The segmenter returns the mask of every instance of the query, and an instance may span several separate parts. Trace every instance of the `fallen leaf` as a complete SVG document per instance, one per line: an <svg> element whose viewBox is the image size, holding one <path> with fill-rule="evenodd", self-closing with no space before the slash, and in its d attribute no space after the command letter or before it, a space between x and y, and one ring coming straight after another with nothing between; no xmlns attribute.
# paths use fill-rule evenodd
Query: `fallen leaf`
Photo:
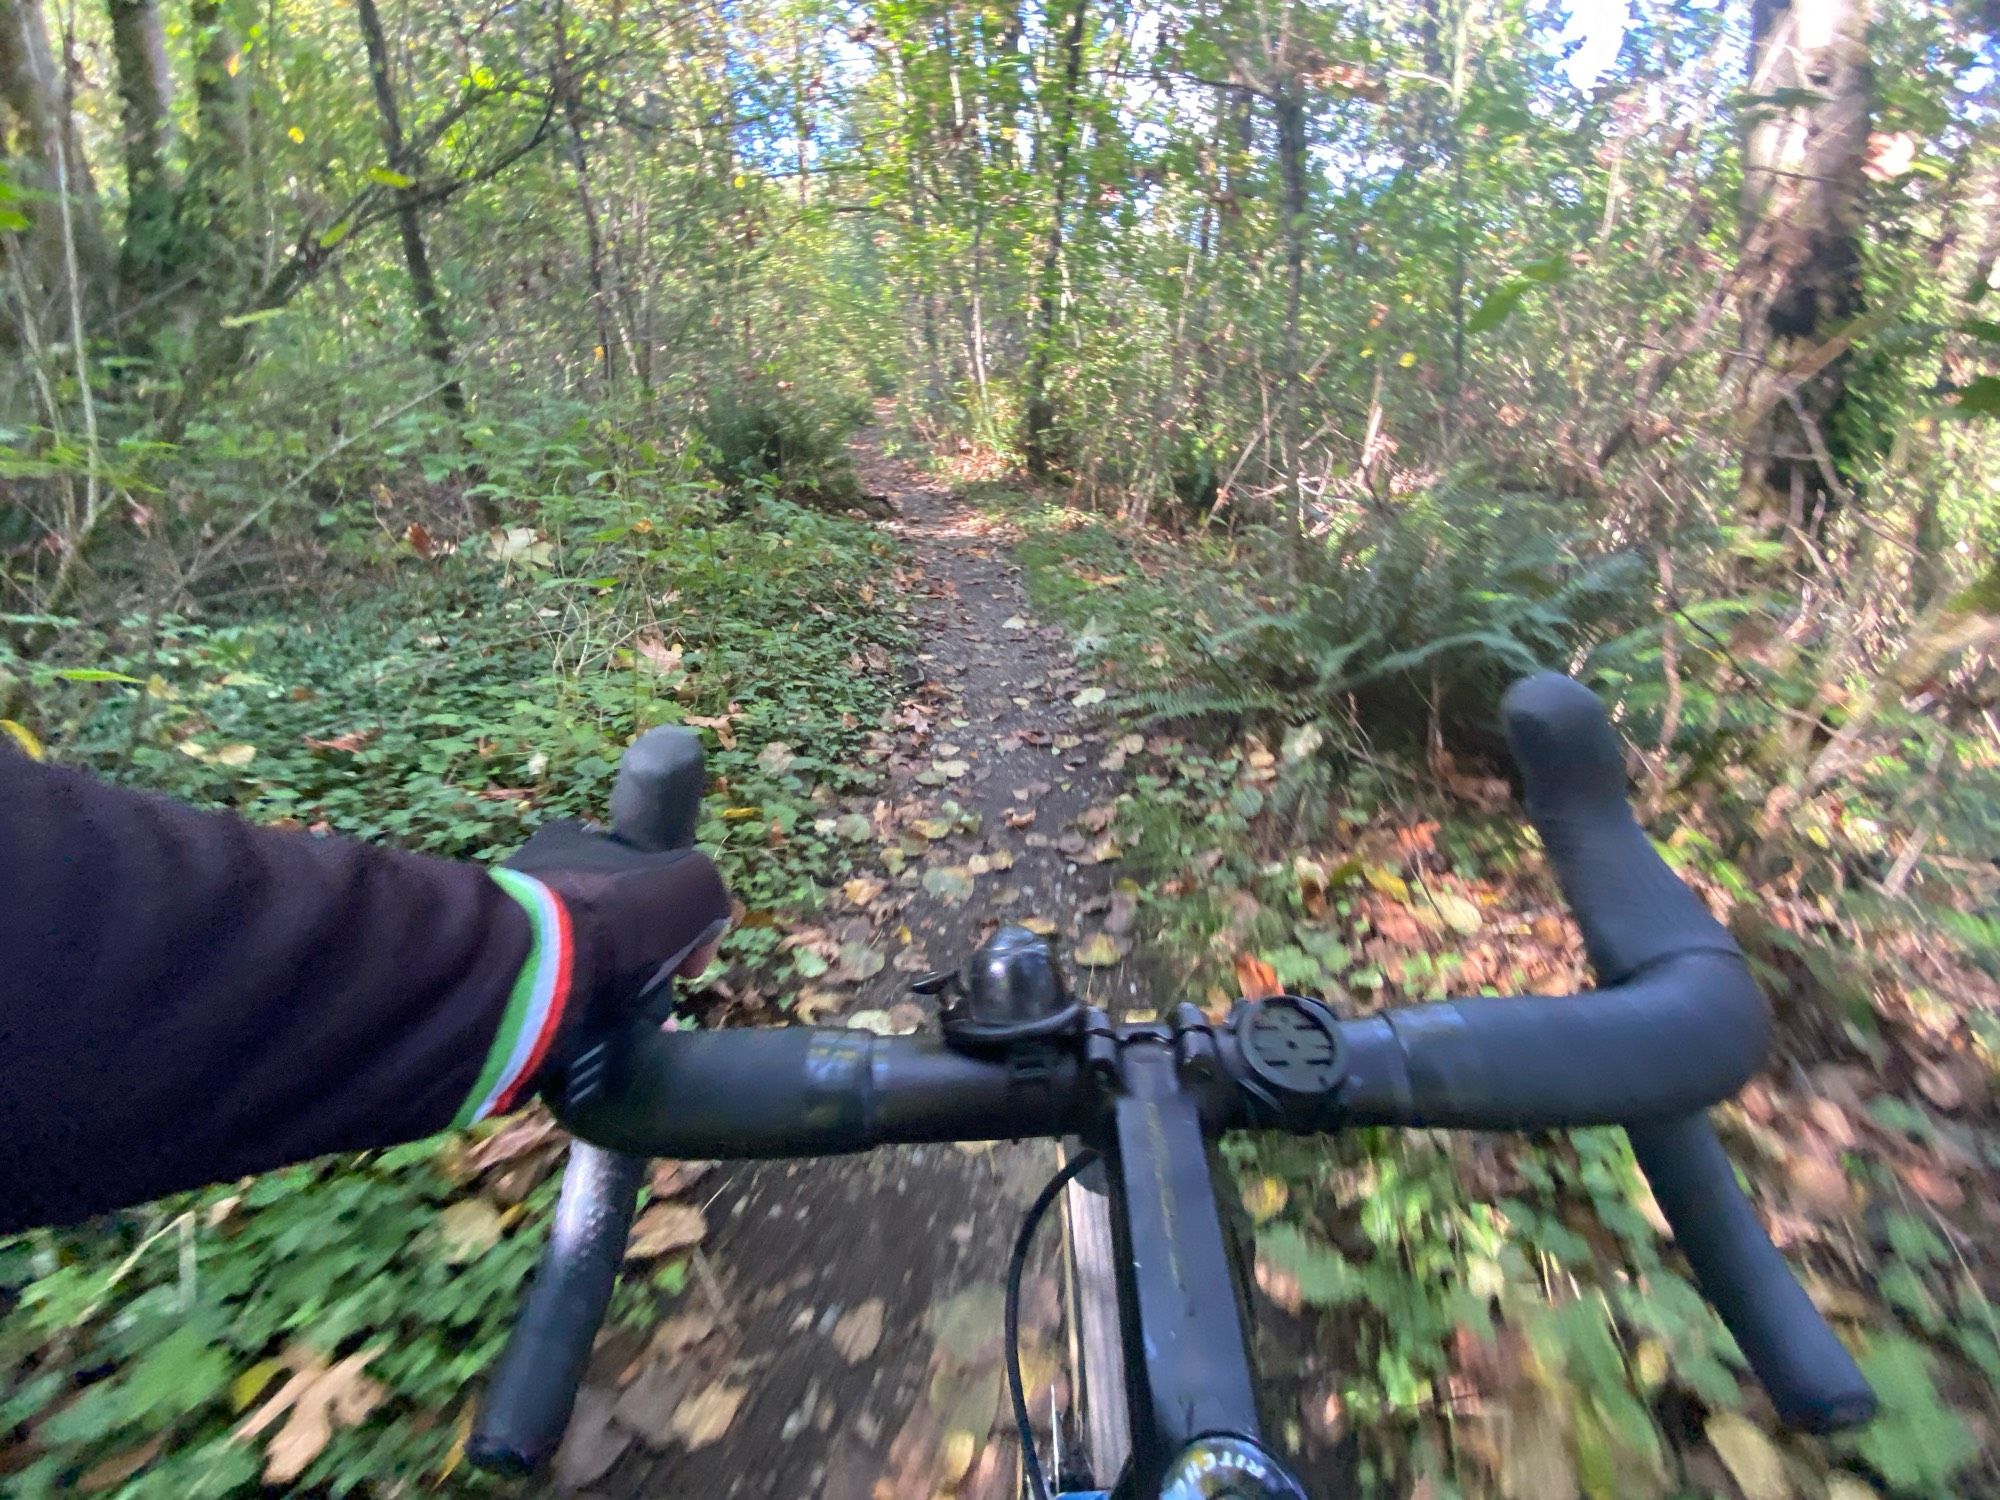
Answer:
<svg viewBox="0 0 2000 1500"><path fill-rule="evenodd" d="M834 832L846 842L865 843L873 836L873 826L871 820L865 815L858 813L848 813L835 820Z"/></svg>
<svg viewBox="0 0 2000 1500"><path fill-rule="evenodd" d="M365 1375L365 1367L381 1350L379 1345L349 1356L329 1367L311 1350L297 1349L288 1356L294 1361L294 1374L261 1408L233 1431L233 1440L241 1441L256 1437L284 1416L284 1424L266 1445L264 1479L270 1484L289 1485L324 1449L337 1428L358 1426L387 1395L387 1388Z"/></svg>
<svg viewBox="0 0 2000 1500"><path fill-rule="evenodd" d="M440 1213L437 1228L443 1247L443 1259L447 1264L460 1265L476 1259L497 1244L502 1236L504 1224L500 1211L483 1198L473 1197L452 1202Z"/></svg>
<svg viewBox="0 0 2000 1500"><path fill-rule="evenodd" d="M1118 939L1107 933L1097 933L1088 938L1076 948L1072 954L1074 962L1085 968L1099 968L1113 966L1123 958L1124 952Z"/></svg>
<svg viewBox="0 0 2000 1500"><path fill-rule="evenodd" d="M12 719L0 719L0 732L12 739L22 752L34 761L43 761L45 753L44 748L37 736L25 726Z"/></svg>
<svg viewBox="0 0 2000 1500"><path fill-rule="evenodd" d="M942 776L948 779L956 779L965 775L969 769L969 763L961 759L934 760L933 768Z"/></svg>
<svg viewBox="0 0 2000 1500"><path fill-rule="evenodd" d="M831 1337L836 1349L848 1364L856 1364L872 1355L879 1344L883 1330L885 1307L883 1298L871 1298L842 1315L833 1328Z"/></svg>
<svg viewBox="0 0 2000 1500"><path fill-rule="evenodd" d="M1015 615L1002 622L1002 628L1013 631L1024 630L1028 628L1028 622L1023 616Z"/></svg>
<svg viewBox="0 0 2000 1500"><path fill-rule="evenodd" d="M717 1163L707 1160L661 1160L653 1163L649 1176L649 1189L656 1199L668 1198L686 1191L713 1170Z"/></svg>
<svg viewBox="0 0 2000 1500"><path fill-rule="evenodd" d="M257 752L254 746L246 743L234 743L218 748L209 758L215 763L226 767L239 768L249 764L255 757Z"/></svg>
<svg viewBox="0 0 2000 1500"><path fill-rule="evenodd" d="M648 1355L674 1357L704 1342L715 1330L717 1325L711 1315L702 1311L692 1311L667 1318L658 1325L648 1343Z"/></svg>
<svg viewBox="0 0 2000 1500"><path fill-rule="evenodd" d="M1398 901L1408 901L1409 887L1402 877L1382 864L1365 865L1362 872L1367 884L1377 891Z"/></svg>
<svg viewBox="0 0 2000 1500"><path fill-rule="evenodd" d="M1105 931L1117 936L1123 936L1129 933L1136 917L1138 903L1136 895L1131 892L1121 890L1113 893L1104 920Z"/></svg>
<svg viewBox="0 0 2000 1500"><path fill-rule="evenodd" d="M1289 1197L1289 1190L1283 1179L1268 1174L1251 1179L1243 1185L1241 1196L1246 1211L1256 1223L1263 1223L1271 1219L1285 1207Z"/></svg>
<svg viewBox="0 0 2000 1500"><path fill-rule="evenodd" d="M844 983L860 983L881 972L886 963L886 957L880 950L861 942L848 942L841 945L839 968L835 977Z"/></svg>
<svg viewBox="0 0 2000 1500"><path fill-rule="evenodd" d="M102 1460L78 1477L75 1487L78 1492L88 1494L118 1487L150 1463L159 1453L165 1442L165 1433L156 1433L152 1437L132 1448Z"/></svg>
<svg viewBox="0 0 2000 1500"><path fill-rule="evenodd" d="M746 1394L746 1388L723 1381L718 1381L681 1404L673 1417L672 1429L690 1450L700 1449L720 1439L729 1430Z"/></svg>
<svg viewBox="0 0 2000 1500"><path fill-rule="evenodd" d="M1132 733L1121 737L1117 744L1117 749L1128 756L1141 753L1146 747L1146 742L1142 734Z"/></svg>
<svg viewBox="0 0 2000 1500"><path fill-rule="evenodd" d="M726 714L718 716L686 716L683 722L689 725L708 729L716 735L719 745L726 750L736 749L737 740L732 727L733 715Z"/></svg>
<svg viewBox="0 0 2000 1500"><path fill-rule="evenodd" d="M1707 1419L1704 1432L1747 1500L1790 1500L1794 1493L1785 1469L1782 1455L1769 1437L1751 1421L1737 1413L1718 1412Z"/></svg>
<svg viewBox="0 0 2000 1500"><path fill-rule="evenodd" d="M855 906L866 907L876 900L883 892L884 886L881 881L867 877L856 877L846 881L842 887L844 895Z"/></svg>
<svg viewBox="0 0 2000 1500"><path fill-rule="evenodd" d="M1011 829L1023 829L1033 825L1036 819L1036 811L1031 808L1026 810L1008 809L1003 816L1004 825Z"/></svg>
<svg viewBox="0 0 2000 1500"><path fill-rule="evenodd" d="M428 560L435 555L437 548L433 537L421 524L413 522L406 527L404 539L421 559Z"/></svg>
<svg viewBox="0 0 2000 1500"><path fill-rule="evenodd" d="M773 741L766 744L757 756L757 764L772 775L782 774L790 768L796 757L790 745L779 741Z"/></svg>
<svg viewBox="0 0 2000 1500"><path fill-rule="evenodd" d="M678 676L683 671L683 651L678 644L668 645L657 632L647 632L635 638L633 643L636 654L656 674L662 676Z"/></svg>
<svg viewBox="0 0 2000 1500"><path fill-rule="evenodd" d="M466 1170L473 1174L481 1173L525 1155L546 1143L557 1133L558 1127L554 1119L538 1108L510 1118L502 1128L473 1147L466 1157Z"/></svg>
<svg viewBox="0 0 2000 1500"><path fill-rule="evenodd" d="M650 1259L698 1244L706 1235L707 1221L701 1210L685 1203L657 1203L647 1207L635 1224L624 1255L627 1260Z"/></svg>
<svg viewBox="0 0 2000 1500"><path fill-rule="evenodd" d="M846 1018L845 1024L848 1028L868 1031L874 1034L886 1036L895 1034L895 1024L888 1012L880 1009L867 1009L855 1012Z"/></svg>
<svg viewBox="0 0 2000 1500"><path fill-rule="evenodd" d="M1088 708L1104 703L1107 695L1104 689L1092 686L1081 690L1070 700L1074 706L1080 708ZM1061 746L1058 740L1058 748L1072 748Z"/></svg>
<svg viewBox="0 0 2000 1500"><path fill-rule="evenodd" d="M1964 1091L1950 1071L1934 1062L1926 1061L1917 1066L1915 1078L1918 1089L1934 1107L1948 1112L1958 1109L1964 1102Z"/></svg>
<svg viewBox="0 0 2000 1500"><path fill-rule="evenodd" d="M923 889L952 905L971 896L974 886L972 877L964 867L938 866L925 870L922 880Z"/></svg>
<svg viewBox="0 0 2000 1500"><path fill-rule="evenodd" d="M1477 906L1466 897L1450 891L1440 891L1434 897L1438 910L1448 925L1461 936L1469 937L1477 933L1483 924L1483 918Z"/></svg>
<svg viewBox="0 0 2000 1500"><path fill-rule="evenodd" d="M1242 999L1257 1000L1279 995L1284 992L1275 970L1271 965L1249 953L1242 953L1237 956L1234 966Z"/></svg>
<svg viewBox="0 0 2000 1500"><path fill-rule="evenodd" d="M1038 936L1047 937L1054 935L1058 929L1053 919L1037 916L1023 918L1020 925Z"/></svg>
<svg viewBox="0 0 2000 1500"><path fill-rule="evenodd" d="M352 731L324 739L307 736L303 737L303 743L309 748L342 753L356 753L377 737L379 730L372 728Z"/></svg>
<svg viewBox="0 0 2000 1500"><path fill-rule="evenodd" d="M552 1475L561 1491L569 1494L592 1484L607 1473L634 1441L634 1433L612 1421L617 1401L614 1393L601 1387L583 1386L578 1392L574 1409L552 1464Z"/></svg>
<svg viewBox="0 0 2000 1500"><path fill-rule="evenodd" d="M844 998L836 992L819 987L809 987L795 996L790 1007L791 1016L809 1027L838 1012L846 1002Z"/></svg>

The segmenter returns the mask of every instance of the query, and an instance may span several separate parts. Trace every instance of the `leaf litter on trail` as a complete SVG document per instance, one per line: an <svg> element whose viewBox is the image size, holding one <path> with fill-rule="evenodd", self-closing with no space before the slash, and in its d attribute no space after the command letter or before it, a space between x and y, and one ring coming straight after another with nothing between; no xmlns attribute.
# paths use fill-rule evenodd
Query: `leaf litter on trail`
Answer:
<svg viewBox="0 0 2000 1500"><path fill-rule="evenodd" d="M833 1328L831 1337L836 1349L848 1364L856 1364L872 1355L879 1344L883 1330L886 1307L882 1297L871 1298L842 1315Z"/></svg>
<svg viewBox="0 0 2000 1500"><path fill-rule="evenodd" d="M270 1484L290 1484L324 1450L337 1429L357 1426L387 1397L387 1387L364 1374L366 1367L381 1351L379 1344L328 1366L316 1352L296 1345L285 1355L294 1372L270 1399L231 1434L237 1442L253 1439L284 1417L284 1424L265 1446L264 1480Z"/></svg>
<svg viewBox="0 0 2000 1500"><path fill-rule="evenodd" d="M955 905L971 896L974 887L972 874L965 868L954 866L935 866L924 871L921 884L926 891L950 904Z"/></svg>
<svg viewBox="0 0 2000 1500"><path fill-rule="evenodd" d="M699 1244L707 1232L707 1222L704 1214L692 1205L680 1203L658 1203L647 1207L635 1224L625 1252L626 1260L650 1259Z"/></svg>
<svg viewBox="0 0 2000 1500"><path fill-rule="evenodd" d="M1100 968L1115 965L1124 957L1130 945L1107 933L1101 932L1092 935L1077 947L1071 955L1075 963L1085 968Z"/></svg>
<svg viewBox="0 0 2000 1500"><path fill-rule="evenodd" d="M718 1381L681 1403L674 1416L671 1429L690 1450L697 1450L719 1440L728 1431L747 1393L746 1388L726 1381Z"/></svg>

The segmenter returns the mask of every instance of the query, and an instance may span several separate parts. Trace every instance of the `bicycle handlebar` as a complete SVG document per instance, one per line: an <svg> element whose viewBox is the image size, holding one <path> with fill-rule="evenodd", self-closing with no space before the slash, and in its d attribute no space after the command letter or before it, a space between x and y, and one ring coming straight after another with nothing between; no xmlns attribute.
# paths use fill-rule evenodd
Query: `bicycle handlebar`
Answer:
<svg viewBox="0 0 2000 1500"><path fill-rule="evenodd" d="M1206 1133L1248 1127L1308 1133L1362 1125L1443 1126L1503 1130L1622 1124L1682 1251L1787 1425L1822 1432L1867 1420L1874 1395L1758 1223L1702 1111L1736 1092L1762 1063L1769 1043L1769 1013L1734 942L1656 853L1626 803L1620 742L1594 695L1569 679L1546 673L1517 683L1503 702L1504 727L1525 779L1526 804L1605 988L1585 995L1451 1000L1338 1023L1318 1006L1340 1061L1335 1085L1297 1094L1274 1088L1244 1052L1244 1007L1230 1026L1212 1027L1191 1006L1176 1007L1174 1024L1112 1028L1099 1014L1068 1047L1044 1044L1006 1056L968 1055L939 1038L800 1028L701 1033L638 1027L610 1057L605 1086L590 1100L558 1112L579 1135L635 1156L764 1158L854 1152L882 1144L1060 1135L1087 1129L1107 1111L1119 1046L1170 1045L1185 1062ZM558 1231L468 1449L480 1461L533 1466L559 1438L603 1303L585 1324L571 1287L588 1286L621 1256L634 1193L606 1173L572 1164L581 1189L621 1199L624 1212L587 1215L595 1236Z"/></svg>

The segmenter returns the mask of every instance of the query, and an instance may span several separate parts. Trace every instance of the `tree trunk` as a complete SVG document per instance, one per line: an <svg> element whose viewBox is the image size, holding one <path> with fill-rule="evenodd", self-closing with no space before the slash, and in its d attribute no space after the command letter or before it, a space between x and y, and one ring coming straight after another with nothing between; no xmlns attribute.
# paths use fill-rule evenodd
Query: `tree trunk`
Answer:
<svg viewBox="0 0 2000 1500"><path fill-rule="evenodd" d="M1026 381L1023 448L1029 473L1045 477L1051 466L1051 439L1054 415L1047 389L1059 300L1059 273L1063 246L1075 102L1080 80L1088 0L1076 0L1062 41L1064 61L1062 90L1053 113L1054 138L1050 154L1052 208L1040 266L1035 325Z"/></svg>
<svg viewBox="0 0 2000 1500"><path fill-rule="evenodd" d="M439 369L443 404L454 417L465 416L463 389L455 372L454 348L427 251L415 183L422 166L404 144L387 46L375 0L356 0L390 169L408 182L396 190L398 227L426 353Z"/></svg>
<svg viewBox="0 0 2000 1500"><path fill-rule="evenodd" d="M1862 310L1858 233L1872 98L1872 74L1867 48L1868 0L1754 0L1750 86L1752 116L1745 133L1743 206L1745 254L1753 261L1744 309L1746 350L1755 360L1741 460L1742 500L1747 517L1763 532L1816 539L1854 490L1841 418L1851 359L1845 351L1803 377L1792 373Z"/></svg>
<svg viewBox="0 0 2000 1500"><path fill-rule="evenodd" d="M1280 78L1273 99L1282 187L1282 230L1287 270L1286 297L1278 376L1281 383L1280 429L1286 509L1295 535L1304 534L1306 521L1302 475L1302 347L1300 323L1307 252L1306 119L1295 76Z"/></svg>
<svg viewBox="0 0 2000 1500"><path fill-rule="evenodd" d="M66 189L69 225L81 285L76 289L86 310L99 306L109 285L112 260L102 229L94 185L68 103L67 93L50 46L41 0L0 0L0 97L6 104L4 154L14 159L17 184L31 195L14 205L31 221L26 238L29 305L20 311L40 328L54 327L53 320L67 315L68 282L62 213L53 195Z"/></svg>
<svg viewBox="0 0 2000 1500"><path fill-rule="evenodd" d="M118 265L119 301L128 315L159 292L169 275L173 248L176 187L169 173L168 152L171 136L172 77L157 0L110 0L108 7L121 108L121 135L127 196L125 224Z"/></svg>
<svg viewBox="0 0 2000 1500"><path fill-rule="evenodd" d="M195 44L194 73L197 125L181 213L187 229L181 259L190 259L186 243L200 246L196 253L206 261L200 276L216 302L232 297L250 278L245 239L250 161L248 106L238 43L222 15L220 0L195 0L189 9Z"/></svg>

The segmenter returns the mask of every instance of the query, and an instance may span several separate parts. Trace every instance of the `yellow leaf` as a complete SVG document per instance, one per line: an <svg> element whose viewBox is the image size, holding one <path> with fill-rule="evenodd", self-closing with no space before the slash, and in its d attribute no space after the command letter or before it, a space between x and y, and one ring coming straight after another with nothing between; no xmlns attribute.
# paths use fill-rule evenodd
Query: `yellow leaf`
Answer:
<svg viewBox="0 0 2000 1500"><path fill-rule="evenodd" d="M1256 1178L1244 1184L1241 1196L1246 1210L1257 1224L1271 1219L1285 1207L1290 1191L1282 1179L1269 1175Z"/></svg>
<svg viewBox="0 0 2000 1500"><path fill-rule="evenodd" d="M241 1412L259 1395L267 1384L284 1366L283 1362L275 1357L257 1362L240 1373L231 1383L229 1392L232 1409Z"/></svg>
<svg viewBox="0 0 2000 1500"><path fill-rule="evenodd" d="M1417 361L1416 353L1407 351L1399 357L1398 363L1400 367L1405 368L1413 367Z"/></svg>
<svg viewBox="0 0 2000 1500"><path fill-rule="evenodd" d="M1705 1425L1705 1434L1745 1496L1745 1500L1792 1500L1794 1491L1786 1473L1782 1455L1769 1437L1749 1420L1737 1413L1721 1412L1710 1417Z"/></svg>
<svg viewBox="0 0 2000 1500"><path fill-rule="evenodd" d="M475 1197L451 1203L439 1215L438 1232L443 1245L443 1258L447 1264L458 1265L475 1260L499 1242L504 1228L500 1211L486 1199Z"/></svg>
<svg viewBox="0 0 2000 1500"><path fill-rule="evenodd" d="M1372 864L1364 867L1362 872L1367 884L1380 893L1399 901L1408 901L1409 887L1402 877L1385 866Z"/></svg>
<svg viewBox="0 0 2000 1500"><path fill-rule="evenodd" d="M672 1428L690 1450L701 1448L719 1439L727 1432L746 1394L747 1388L718 1381L680 1405L672 1420Z"/></svg>
<svg viewBox="0 0 2000 1500"><path fill-rule="evenodd" d="M976 1454L978 1439L971 1433L959 1428L948 1434L940 1453L938 1477L944 1484L954 1484L968 1472Z"/></svg>
<svg viewBox="0 0 2000 1500"><path fill-rule="evenodd" d="M1116 964L1122 956L1118 943L1111 935L1099 932L1086 939L1073 953L1073 959L1080 966L1091 968L1107 967Z"/></svg>
<svg viewBox="0 0 2000 1500"><path fill-rule="evenodd" d="M225 62L225 69L229 77L234 78L239 75L241 63L240 54L232 53Z"/></svg>
<svg viewBox="0 0 2000 1500"><path fill-rule="evenodd" d="M215 763L226 767L239 768L247 765L254 759L257 752L254 746L246 743L234 743L222 747L214 752L210 758Z"/></svg>
<svg viewBox="0 0 2000 1500"><path fill-rule="evenodd" d="M305 140L305 136L302 130L298 126L294 126L287 129L287 134L294 143L303 144Z"/></svg>
<svg viewBox="0 0 2000 1500"><path fill-rule="evenodd" d="M844 1360L851 1365L868 1358L879 1345L884 1326L885 1304L882 1298L875 1296L851 1310L839 1319L832 1332L832 1341Z"/></svg>
<svg viewBox="0 0 2000 1500"><path fill-rule="evenodd" d="M724 809L723 817L726 821L735 822L753 819L761 816L761 806L742 806Z"/></svg>
<svg viewBox="0 0 2000 1500"><path fill-rule="evenodd" d="M44 747L37 737L23 725L11 719L0 719L0 731L16 742L20 749L33 760L42 761L45 757Z"/></svg>
<svg viewBox="0 0 2000 1500"><path fill-rule="evenodd" d="M1057 925L1051 918L1032 916L1024 919L1020 925L1038 936L1047 937L1054 935L1057 930Z"/></svg>
<svg viewBox="0 0 2000 1500"><path fill-rule="evenodd" d="M441 1484L453 1474L463 1461L472 1426L473 1408L469 1403L462 1406L454 1425L454 1442L435 1477L436 1483Z"/></svg>
<svg viewBox="0 0 2000 1500"><path fill-rule="evenodd" d="M1477 906L1467 898L1450 891L1440 891L1435 898L1439 912L1450 927L1461 936L1471 937L1481 929L1483 919Z"/></svg>

